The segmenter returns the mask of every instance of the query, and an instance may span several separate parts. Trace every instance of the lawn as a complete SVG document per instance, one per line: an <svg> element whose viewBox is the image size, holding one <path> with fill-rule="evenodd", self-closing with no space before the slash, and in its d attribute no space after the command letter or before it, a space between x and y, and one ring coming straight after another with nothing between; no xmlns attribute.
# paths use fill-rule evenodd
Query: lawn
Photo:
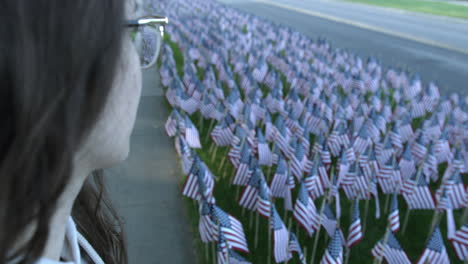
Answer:
<svg viewBox="0 0 468 264"><path fill-rule="evenodd" d="M457 18L468 19L468 6L463 6L447 3L435 1L413 0L346 0L344 1L355 2L378 6L393 8L415 12L431 14L435 15L453 17Z"/></svg>
<svg viewBox="0 0 468 264"><path fill-rule="evenodd" d="M268 220L242 209L238 204L239 197L242 192L243 188L231 185L231 180L235 172L234 168L228 160L224 158L229 150L226 146L210 152L214 143L208 135L213 125L211 121L203 119L198 111L190 117L192 121L198 128L203 148L195 150L217 178L215 183L214 196L218 206L241 221L243 225L250 250L250 254L242 254L253 264L263 264L274 263L268 242ZM372 263L371 249L384 235L388 214L389 205L386 195L380 194L381 219L375 219L375 203L373 199L368 205L368 213L365 227L364 239L352 248L348 263ZM424 250L433 217L433 210L413 210L410 215L405 234L401 230L395 235L413 263L417 261ZM315 235L309 238L304 230L300 228L292 216L292 212L284 212L282 199L276 199L275 205L285 224L295 232L306 255L307 263L319 263L329 242L329 238L323 228L321 229L314 261L310 261ZM202 243L198 231L198 222L199 218L198 205L194 200L185 198L189 219L194 236L194 249L198 263L216 263L213 257L215 247L213 243L207 245ZM348 232L347 228L350 224L350 214L351 202L346 199L344 193L341 193L341 203L342 213L340 224L346 237ZM170 41L170 37L166 34L165 39L171 47L174 53L178 73L182 76L183 55L177 44ZM446 239L446 224L444 215L440 224L448 254L452 261L456 259L453 249ZM400 222L402 227L408 210L403 198L399 195ZM274 170L264 167L263 171L269 183ZM361 218L363 222L366 205L366 201L360 201ZM454 215L458 225L462 214L461 210L456 210ZM258 219L258 246L255 248L256 232L256 219ZM294 258L287 263L301 263L295 253ZM283 76L284 90L289 89L289 85ZM315 203L318 209L321 203L321 199L317 199ZM298 185L293 192L293 197L297 197ZM203 73L199 68L198 77L202 77ZM433 191L439 183L431 185ZM420 122L412 124L420 127ZM311 146L314 140L311 138ZM444 166L439 169L443 170Z"/></svg>

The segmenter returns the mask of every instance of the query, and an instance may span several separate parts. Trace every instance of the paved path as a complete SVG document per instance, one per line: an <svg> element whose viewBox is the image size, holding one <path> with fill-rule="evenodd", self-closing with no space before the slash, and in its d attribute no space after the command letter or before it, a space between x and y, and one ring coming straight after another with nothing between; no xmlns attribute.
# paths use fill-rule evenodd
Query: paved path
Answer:
<svg viewBox="0 0 468 264"><path fill-rule="evenodd" d="M124 218L129 250L129 264L138 264L180 263L189 264L194 263L192 247L192 238L180 189L180 171L172 140L165 134L164 123L168 115L164 99L155 68L143 72L143 93L139 109L135 128L131 140L131 152L128 160L117 167L110 170L106 178L111 196L118 211Z"/></svg>
<svg viewBox="0 0 468 264"><path fill-rule="evenodd" d="M420 73L423 81L427 82L433 80L437 81L442 93L446 94L456 92L468 95L468 86L466 80L468 76L468 23L460 20L398 11L388 9L338 1L324 0L223 0L228 5L292 27L301 32L314 38L321 36L329 40L335 48L346 49L358 54L364 58L371 56L378 58L382 63L384 67L395 67L409 70L413 73Z"/></svg>

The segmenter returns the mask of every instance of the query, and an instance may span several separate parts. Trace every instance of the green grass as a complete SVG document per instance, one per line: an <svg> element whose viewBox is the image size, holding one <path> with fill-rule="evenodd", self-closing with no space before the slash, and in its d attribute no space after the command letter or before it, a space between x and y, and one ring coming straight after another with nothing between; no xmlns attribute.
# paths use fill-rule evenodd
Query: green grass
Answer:
<svg viewBox="0 0 468 264"><path fill-rule="evenodd" d="M250 252L249 254L241 254L254 264L268 264L268 248L272 243L268 244L268 220L262 217L258 217L258 246L255 248L255 237L256 215L239 207L238 202L243 189L230 184L232 178L235 173L235 169L227 159L228 147L212 148L214 143L208 135L214 124L210 121L202 118L199 111L191 116L191 120L198 128L203 148L194 150L207 165L216 177L214 193L217 205L241 221L244 228ZM388 196L380 194L379 198L381 211L381 219L375 219L375 199L367 203L368 209L367 218L365 218L366 201L360 201L360 210L362 223L366 222L365 227L364 239L351 249L349 263L372 263L371 248L384 236L387 220L389 207ZM401 230L395 235L412 261L417 261L424 249L433 217L433 210L412 210L410 215L405 235ZM198 231L198 223L199 217L198 204L192 200L184 197L192 232L194 236L192 244L198 263L214 263L213 257L214 243L207 245L201 241ZM276 199L274 203L285 224L295 232L306 255L308 264L310 262L315 236L308 237L306 233L296 222L292 216L292 212L285 212L282 199ZM347 200L343 192L341 194L341 203L342 213L340 224L346 237L350 221L350 210L352 202ZM313 263L319 263L329 242L328 236L322 227ZM444 215L440 224L448 254L453 262L456 258L451 246L446 239L446 219ZM183 58L179 47L166 38L173 50L178 69L182 69ZM408 212L403 196L399 196L400 222L402 228L405 217ZM269 169L264 166L263 171L269 183L275 168ZM455 210L454 215L458 227L460 225L462 210ZM289 89L289 85L286 81L284 76L280 76L287 93ZM295 253L294 258L287 263L295 264L300 262ZM317 199L315 203L319 210L322 199ZM297 196L298 185L293 191L293 197ZM432 183L430 187L434 190L439 184ZM445 171L445 164L439 167L440 172ZM312 146L315 138L312 134L310 141ZM203 77L203 73L199 71L199 77ZM181 185L186 181L182 178ZM240 80L236 74L236 81ZM277 115L273 115L274 120ZM271 263L275 263L272 258Z"/></svg>
<svg viewBox="0 0 468 264"><path fill-rule="evenodd" d="M453 17L457 18L468 19L468 7L464 6L435 1L413 0L346 0L344 1L355 2L378 6L393 8L410 11L435 15Z"/></svg>

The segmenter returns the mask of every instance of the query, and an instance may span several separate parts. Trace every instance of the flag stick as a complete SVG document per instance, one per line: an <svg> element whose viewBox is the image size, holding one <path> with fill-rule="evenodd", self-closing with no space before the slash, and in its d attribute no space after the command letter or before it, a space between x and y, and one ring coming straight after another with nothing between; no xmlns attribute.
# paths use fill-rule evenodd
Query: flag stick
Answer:
<svg viewBox="0 0 468 264"><path fill-rule="evenodd" d="M210 156L211 154L214 150L215 146L214 142L210 147L209 150Z"/></svg>
<svg viewBox="0 0 468 264"><path fill-rule="evenodd" d="M390 194L389 192L386 196L386 198L384 208L384 214L387 214L388 213L389 205L390 198Z"/></svg>
<svg viewBox="0 0 468 264"><path fill-rule="evenodd" d="M320 234L321 229L322 219L325 208L325 204L327 201L328 191L327 193L324 197L321 205L320 214L319 220L318 229L316 232L316 235L314 240L314 244L312 249L312 253L310 261L310 264L313 264L314 262L315 257L316 249L318 243L318 239Z"/></svg>
<svg viewBox="0 0 468 264"><path fill-rule="evenodd" d="M402 230L402 234L404 234L406 230L407 224L409 220L410 215L412 210L408 208L406 213L405 216L405 217ZM417 172L417 175L415 181L416 185L419 181L420 176L421 177L423 165L425 163L421 162L420 166ZM422 159L425 160L425 159L426 158ZM427 158L427 153L426 156Z"/></svg>
<svg viewBox="0 0 468 264"><path fill-rule="evenodd" d="M258 245L258 241L259 225L259 214L257 211L256 215L255 232L255 249L257 249Z"/></svg>
<svg viewBox="0 0 468 264"><path fill-rule="evenodd" d="M212 119L210 123L209 128L206 134L205 138L204 142L205 140L205 144L206 143L210 134L210 132L212 129L213 128L215 119Z"/></svg>
<svg viewBox="0 0 468 264"><path fill-rule="evenodd" d="M227 155L223 155L223 157L219 167L218 170L219 171L223 168L226 158Z"/></svg>
<svg viewBox="0 0 468 264"><path fill-rule="evenodd" d="M404 220L402 230L402 234L405 234L406 228L409 220L410 214L412 210L408 208L407 209Z"/></svg>
<svg viewBox="0 0 468 264"><path fill-rule="evenodd" d="M205 255L206 263L209 263L209 248L208 243L205 243Z"/></svg>
<svg viewBox="0 0 468 264"><path fill-rule="evenodd" d="M364 216L363 220L364 224L363 222L363 227L362 232L364 236L366 228L367 223L367 219L369 206L370 198L366 200L365 205Z"/></svg>
<svg viewBox="0 0 468 264"><path fill-rule="evenodd" d="M250 211L249 214L250 214L249 219L249 230L253 229L252 228L254 215L253 217L253 211ZM243 208L243 213L244 211L244 206Z"/></svg>
<svg viewBox="0 0 468 264"><path fill-rule="evenodd" d="M267 256L268 260L268 264L271 264L271 258L272 258L271 254L272 248L271 250L272 245L271 240L271 235L272 231L269 225L268 230L268 254Z"/></svg>
<svg viewBox="0 0 468 264"><path fill-rule="evenodd" d="M308 250L307 252L307 246L305 246L304 249L304 263L306 263L307 259L307 254Z"/></svg>
<svg viewBox="0 0 468 264"><path fill-rule="evenodd" d="M288 235L291 231L292 227L292 223L289 218L288 223ZM290 259L287 259L285 263L285 264L289 264L288 263ZM299 241L298 234L296 234L297 241ZM290 252L289 250L289 246L288 248L288 252ZM292 253L291 254L292 256Z"/></svg>
<svg viewBox="0 0 468 264"><path fill-rule="evenodd" d="M211 152L213 151L210 152L211 158L211 162L212 164L217 154L217 152L219 148L217 147L214 148L214 153ZM212 146L215 146L214 142Z"/></svg>
<svg viewBox="0 0 468 264"><path fill-rule="evenodd" d="M388 225L387 228L383 242L383 246L385 247L388 241L389 234L391 234L388 232L392 232L389 227ZM384 256L382 256L384 255L380 256L374 260L374 264L381 264Z"/></svg>
<svg viewBox="0 0 468 264"><path fill-rule="evenodd" d="M202 116L201 112L199 112L199 127L201 132L203 129L203 114Z"/></svg>
<svg viewBox="0 0 468 264"><path fill-rule="evenodd" d="M441 219L442 213L436 210L435 209L431 223L430 229L427 237L430 238L430 236L435 228L435 226L439 224Z"/></svg>
<svg viewBox="0 0 468 264"><path fill-rule="evenodd" d="M213 264L216 264L217 260L216 256L215 243L214 241L212 244L212 252L213 260L212 258Z"/></svg>
<svg viewBox="0 0 468 264"><path fill-rule="evenodd" d="M351 248L347 247L346 248L345 256L345 260L344 264L348 264L350 256L351 250Z"/></svg>

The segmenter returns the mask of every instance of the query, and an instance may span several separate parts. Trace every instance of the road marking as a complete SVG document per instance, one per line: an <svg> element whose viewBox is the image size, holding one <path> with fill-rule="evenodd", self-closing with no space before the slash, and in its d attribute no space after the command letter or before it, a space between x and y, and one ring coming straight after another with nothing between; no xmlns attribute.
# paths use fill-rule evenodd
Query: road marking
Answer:
<svg viewBox="0 0 468 264"><path fill-rule="evenodd" d="M304 14L321 18L336 22L345 24L369 30L401 38L444 49L461 53L468 55L468 50L458 48L450 46L446 44L435 41L429 39L417 37L407 34L367 24L355 21L334 16L315 11L301 9L295 7L266 0L253 0L253 2L256 2L274 6Z"/></svg>

